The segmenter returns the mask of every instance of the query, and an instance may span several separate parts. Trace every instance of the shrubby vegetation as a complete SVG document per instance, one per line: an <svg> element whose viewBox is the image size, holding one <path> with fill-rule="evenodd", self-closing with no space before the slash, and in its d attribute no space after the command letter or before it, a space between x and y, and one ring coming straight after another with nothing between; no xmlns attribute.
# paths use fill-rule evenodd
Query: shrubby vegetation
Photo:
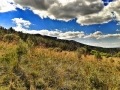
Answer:
<svg viewBox="0 0 120 90"><path fill-rule="evenodd" d="M119 49L115 49L112 53L108 51L112 49L105 50L101 48L100 50L95 47L94 48L80 44L73 44L76 42L63 40L63 41L48 37L44 37L40 35L36 35L24 34L20 32L15 32L11 27L8 31L2 27L0 29L0 84L0 90L120 90L120 68Z"/></svg>
<svg viewBox="0 0 120 90"><path fill-rule="evenodd" d="M118 57L120 58L120 52L119 52L113 56Z"/></svg>

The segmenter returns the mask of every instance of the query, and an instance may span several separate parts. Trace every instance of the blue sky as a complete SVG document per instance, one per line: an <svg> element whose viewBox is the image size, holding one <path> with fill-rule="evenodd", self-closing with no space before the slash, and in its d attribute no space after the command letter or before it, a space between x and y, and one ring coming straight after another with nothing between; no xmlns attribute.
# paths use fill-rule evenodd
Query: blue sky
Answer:
<svg viewBox="0 0 120 90"><path fill-rule="evenodd" d="M17 31L21 31L27 33L38 33L44 35L54 36L59 38L61 39L74 40L78 42L94 46L107 47L120 47L120 6L120 0L69 0L41 0L23 0L25 1L17 0L6 0L2 1L2 0L0 2L0 25L5 27L7 28L12 27Z"/></svg>

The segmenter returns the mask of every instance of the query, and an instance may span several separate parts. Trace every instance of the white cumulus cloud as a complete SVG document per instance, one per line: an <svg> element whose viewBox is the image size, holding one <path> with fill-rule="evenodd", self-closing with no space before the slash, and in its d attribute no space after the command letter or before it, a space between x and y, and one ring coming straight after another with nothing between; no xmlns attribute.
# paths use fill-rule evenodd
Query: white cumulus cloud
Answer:
<svg viewBox="0 0 120 90"><path fill-rule="evenodd" d="M11 0L0 0L0 12L2 13L10 11L15 11L16 10L14 5L9 3L14 2Z"/></svg>
<svg viewBox="0 0 120 90"><path fill-rule="evenodd" d="M31 22L26 20L24 20L21 18L15 18L11 20L13 20L13 21L16 25L16 27L23 28L23 25L26 29L27 27L28 29L31 24Z"/></svg>
<svg viewBox="0 0 120 90"><path fill-rule="evenodd" d="M87 35L83 38L92 38L100 40L101 39L111 38L115 38L119 39L120 38L120 34L102 34L102 32L100 31L96 31L96 32L89 34L91 35Z"/></svg>

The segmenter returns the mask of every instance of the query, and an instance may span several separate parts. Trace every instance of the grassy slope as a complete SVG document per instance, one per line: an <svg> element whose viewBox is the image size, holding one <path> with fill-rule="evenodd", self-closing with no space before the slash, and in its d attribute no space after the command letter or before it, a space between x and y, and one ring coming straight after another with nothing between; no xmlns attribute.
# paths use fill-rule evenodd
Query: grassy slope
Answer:
<svg viewBox="0 0 120 90"><path fill-rule="evenodd" d="M16 34L8 34L4 33L4 30L0 32L0 90L120 90L120 59L118 58L112 58L114 57L106 58L104 56L102 60L98 60L92 55L88 55L84 57L82 54L82 58L78 58L78 55L79 56L77 51L62 51L62 53L59 49L53 48L46 48L42 44L35 46L31 44L33 43L29 40L26 42L20 39L20 37Z"/></svg>
<svg viewBox="0 0 120 90"><path fill-rule="evenodd" d="M27 50L26 54L21 55L21 57L19 63L16 62L18 62L17 49L16 49L19 45L21 43L11 43L0 41L0 69L0 90L28 90L26 89L35 90L94 90L119 90L120 88L120 62L119 58L106 58L104 57L102 61L98 61L94 58L95 57L90 55L85 57L83 55L81 60L77 57L77 53L72 51L72 52L65 51L59 52L55 52L54 50L47 48L42 48L38 47L28 48L26 43L22 41L22 46L26 46Z"/></svg>

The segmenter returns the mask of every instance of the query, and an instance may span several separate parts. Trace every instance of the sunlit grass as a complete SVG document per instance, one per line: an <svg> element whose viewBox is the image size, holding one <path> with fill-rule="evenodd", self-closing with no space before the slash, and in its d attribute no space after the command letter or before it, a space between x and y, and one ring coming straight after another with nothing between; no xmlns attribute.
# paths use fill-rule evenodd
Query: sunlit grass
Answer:
<svg viewBox="0 0 120 90"><path fill-rule="evenodd" d="M0 70L0 79L1 77L0 84L0 90L28 90L26 89L35 90L119 90L120 88L119 83L120 85L120 59L112 57L108 58L105 57L104 56L102 60L98 60L93 56L95 55L85 55L87 56L82 55L80 60L77 55L78 55L76 51L70 51L72 52L66 51L54 51L54 47L53 49L37 47L32 47L31 49L26 46L27 50L27 53L23 54L19 63L16 61L18 60L16 50L19 44L20 43L14 44L16 43L9 43L1 41L0 42ZM27 45L27 43L23 42L23 45Z"/></svg>

